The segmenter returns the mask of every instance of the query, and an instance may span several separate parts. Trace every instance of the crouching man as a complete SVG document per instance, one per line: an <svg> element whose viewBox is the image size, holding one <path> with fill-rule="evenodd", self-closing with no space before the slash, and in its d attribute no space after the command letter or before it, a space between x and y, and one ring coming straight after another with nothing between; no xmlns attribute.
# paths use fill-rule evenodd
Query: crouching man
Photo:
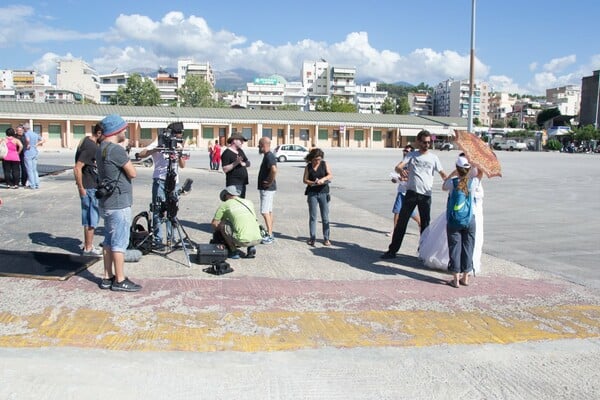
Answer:
<svg viewBox="0 0 600 400"><path fill-rule="evenodd" d="M229 251L229 258L238 259L241 257L241 252L237 249L240 247L247 247L246 258L253 258L256 253L255 245L261 242L262 238L253 203L247 199L240 198L240 192L236 186L232 185L221 191L220 196L222 203L216 212L211 223L214 232L213 237L213 242L226 244Z"/></svg>

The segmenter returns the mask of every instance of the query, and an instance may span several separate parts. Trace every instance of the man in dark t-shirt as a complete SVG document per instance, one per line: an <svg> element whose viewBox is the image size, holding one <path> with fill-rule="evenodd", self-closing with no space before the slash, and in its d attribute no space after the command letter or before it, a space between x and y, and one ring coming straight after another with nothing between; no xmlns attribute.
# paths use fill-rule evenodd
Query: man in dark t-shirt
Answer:
<svg viewBox="0 0 600 400"><path fill-rule="evenodd" d="M257 187L260 195L260 211L264 219L268 236L264 237L261 242L263 244L270 244L274 242L273 229L273 217L272 213L274 196L276 192L277 188L275 177L277 173L277 161L274 155L271 151L271 139L267 137L262 137L259 141L259 153L263 155L263 159L259 170Z"/></svg>
<svg viewBox="0 0 600 400"><path fill-rule="evenodd" d="M75 156L75 164L73 169L75 180L81 203L81 219L84 232L83 255L90 256L102 256L102 249L93 245L93 239L96 227L98 226L99 220L98 200L95 195L98 182L96 166L96 155L99 139L103 133L100 124L96 124L91 136L87 136L82 139L79 144Z"/></svg>
<svg viewBox="0 0 600 400"><path fill-rule="evenodd" d="M226 175L226 186L237 186L241 198L245 198L246 186L249 182L248 177L247 167L250 167L250 162L243 151L242 146L246 140L241 134L233 134L227 139L228 147L222 154L221 159L222 168Z"/></svg>

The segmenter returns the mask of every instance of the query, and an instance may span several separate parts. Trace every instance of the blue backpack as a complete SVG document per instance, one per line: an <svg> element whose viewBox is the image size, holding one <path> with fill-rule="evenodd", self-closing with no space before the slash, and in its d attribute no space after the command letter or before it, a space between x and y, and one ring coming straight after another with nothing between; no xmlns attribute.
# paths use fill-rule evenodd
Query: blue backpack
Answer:
<svg viewBox="0 0 600 400"><path fill-rule="evenodd" d="M470 224L473 215L472 200L472 194L470 190L468 195L461 190L457 189L459 178L453 178L453 188L449 195L447 203L447 210L446 214L447 218L447 225L454 228L467 228ZM469 190L471 185L471 181L469 181Z"/></svg>

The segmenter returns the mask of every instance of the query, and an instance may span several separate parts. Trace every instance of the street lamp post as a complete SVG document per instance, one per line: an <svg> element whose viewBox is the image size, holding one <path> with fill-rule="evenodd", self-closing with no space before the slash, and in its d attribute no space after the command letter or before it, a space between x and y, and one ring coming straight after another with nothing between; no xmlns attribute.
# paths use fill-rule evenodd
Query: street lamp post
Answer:
<svg viewBox="0 0 600 400"><path fill-rule="evenodd" d="M469 102L468 125L468 131L472 133L473 131L473 108L474 98L473 100L474 92L474 62L475 52L474 48L475 42L475 20L476 0L472 0L471 30L471 39L470 62Z"/></svg>

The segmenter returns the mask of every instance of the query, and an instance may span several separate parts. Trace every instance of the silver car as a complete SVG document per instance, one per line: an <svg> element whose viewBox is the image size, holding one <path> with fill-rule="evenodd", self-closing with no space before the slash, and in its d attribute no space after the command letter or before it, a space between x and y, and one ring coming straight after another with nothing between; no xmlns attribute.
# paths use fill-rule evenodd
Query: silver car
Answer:
<svg viewBox="0 0 600 400"><path fill-rule="evenodd" d="M279 162L294 161L303 161L309 152L307 148L303 146L295 144L284 144L276 147L274 151L274 155Z"/></svg>

